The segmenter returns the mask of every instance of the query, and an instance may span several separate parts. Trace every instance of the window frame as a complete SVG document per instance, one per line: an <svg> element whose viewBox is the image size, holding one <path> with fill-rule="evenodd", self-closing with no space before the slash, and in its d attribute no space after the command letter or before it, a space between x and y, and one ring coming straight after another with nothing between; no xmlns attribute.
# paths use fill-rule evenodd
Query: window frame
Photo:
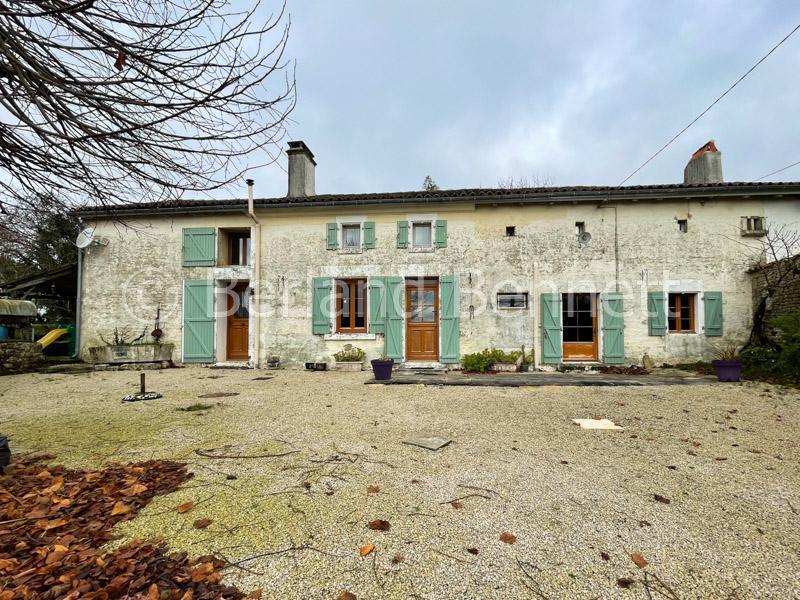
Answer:
<svg viewBox="0 0 800 600"><path fill-rule="evenodd" d="M688 233L688 219L677 219L677 224L678 232L682 234Z"/></svg>
<svg viewBox="0 0 800 600"><path fill-rule="evenodd" d="M744 236L750 236L761 237L767 234L768 231L767 216L751 215L742 216L740 221L741 235ZM760 228L755 226L760 223Z"/></svg>
<svg viewBox="0 0 800 600"><path fill-rule="evenodd" d="M252 248L252 239L250 230L227 230L225 233L227 243L226 266L250 266L250 256ZM247 240L244 250L244 254L240 256L240 260L237 262L234 261L234 243L243 240Z"/></svg>
<svg viewBox="0 0 800 600"><path fill-rule="evenodd" d="M350 253L355 252L360 252L363 246L363 222L343 222L338 224L339 229L340 249L344 252ZM345 228L353 228L358 230L358 237L357 244L353 246L349 246L345 244L346 237L345 236Z"/></svg>
<svg viewBox="0 0 800 600"><path fill-rule="evenodd" d="M576 238L579 238L586 230L585 222L583 221L576 221L575 224L575 234Z"/></svg>
<svg viewBox="0 0 800 600"><path fill-rule="evenodd" d="M368 333L368 281L367 277L356 277L354 278L340 278L334 279L335 292L335 328L334 330L336 334L364 334ZM351 326L346 328L342 326L342 310L343 296L342 291L344 286L341 284L347 284L350 301L350 309L348 315L350 320ZM357 292L359 283L363 285L362 292L364 323L364 327L355 327L356 317L358 306L357 298L358 298Z"/></svg>
<svg viewBox="0 0 800 600"><path fill-rule="evenodd" d="M506 226L505 229L505 237L516 237L516 226Z"/></svg>
<svg viewBox="0 0 800 600"><path fill-rule="evenodd" d="M410 243L409 245L412 250L419 251L433 251L435 248L435 220L423 219L418 220L413 220L409 221L410 227L409 238L410 236ZM417 226L424 226L428 226L430 233L430 241L429 245L425 246L416 245L414 231Z"/></svg>
<svg viewBox="0 0 800 600"><path fill-rule="evenodd" d="M529 307L529 292L497 292L495 297L496 305L497 310L527 310ZM524 299L524 306L501 306L501 296L522 296Z"/></svg>
<svg viewBox="0 0 800 600"><path fill-rule="evenodd" d="M666 325L668 334L697 334L697 304L698 292L668 292L666 300ZM685 298L691 298L688 303L689 309L690 329L683 329L681 322L682 321L681 312ZM676 300L675 305L676 309L674 312L671 308L672 300L674 296ZM676 328L672 328L670 324L670 319L673 320Z"/></svg>

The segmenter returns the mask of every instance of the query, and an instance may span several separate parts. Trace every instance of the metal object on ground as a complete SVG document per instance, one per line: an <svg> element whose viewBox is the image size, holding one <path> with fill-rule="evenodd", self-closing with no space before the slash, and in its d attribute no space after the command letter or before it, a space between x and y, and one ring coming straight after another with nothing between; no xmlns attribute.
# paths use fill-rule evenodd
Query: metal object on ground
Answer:
<svg viewBox="0 0 800 600"><path fill-rule="evenodd" d="M444 447L451 443L452 439L433 436L415 436L403 441L404 444L416 446L435 451Z"/></svg>
<svg viewBox="0 0 800 600"><path fill-rule="evenodd" d="M152 392L148 392L146 393L141 393L128 395L122 398L122 402L132 402L158 399L163 397L160 393Z"/></svg>

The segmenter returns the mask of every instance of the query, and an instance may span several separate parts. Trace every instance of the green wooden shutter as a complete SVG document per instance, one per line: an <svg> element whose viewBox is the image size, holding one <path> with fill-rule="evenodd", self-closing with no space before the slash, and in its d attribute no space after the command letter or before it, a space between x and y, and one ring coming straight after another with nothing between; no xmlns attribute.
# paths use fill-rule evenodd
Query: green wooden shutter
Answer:
<svg viewBox="0 0 800 600"><path fill-rule="evenodd" d="M662 336L666 335L667 325L666 313L665 296L664 292L660 291L648 292L647 300L648 320L648 335L653 336Z"/></svg>
<svg viewBox="0 0 800 600"><path fill-rule="evenodd" d="M375 223L373 222L367 221L363 223L363 249L375 249Z"/></svg>
<svg viewBox="0 0 800 600"><path fill-rule="evenodd" d="M448 275L440 277L441 306L440 310L441 332L441 343L440 362L445 363L460 363L460 353L459 349L460 335L459 300L459 281L457 275Z"/></svg>
<svg viewBox="0 0 800 600"><path fill-rule="evenodd" d="M436 220L435 225L435 247L442 248L447 246L447 220Z"/></svg>
<svg viewBox="0 0 800 600"><path fill-rule="evenodd" d="M561 295L558 293L542 293L540 297L541 308L542 364L560 364L562 357L561 326Z"/></svg>
<svg viewBox="0 0 800 600"><path fill-rule="evenodd" d="M704 334L708 337L718 337L723 335L723 315L722 292L708 291L703 293L704 307Z"/></svg>
<svg viewBox="0 0 800 600"><path fill-rule="evenodd" d="M327 250L336 250L338 247L338 223L327 223Z"/></svg>
<svg viewBox="0 0 800 600"><path fill-rule="evenodd" d="M603 362L610 364L624 364L624 331L623 298L620 292L608 292L600 295L603 313Z"/></svg>
<svg viewBox="0 0 800 600"><path fill-rule="evenodd" d="M386 299L385 352L388 357L396 361L400 361L404 358L403 335L404 313L404 280L400 277L386 277Z"/></svg>
<svg viewBox="0 0 800 600"><path fill-rule="evenodd" d="M408 221L397 221L397 248L404 249L408 247L408 234L409 236L408 227Z"/></svg>
<svg viewBox="0 0 800 600"><path fill-rule="evenodd" d="M212 227L206 228L183 228L183 247L182 251L183 265L188 267L199 266L214 266L216 263L216 230Z"/></svg>
<svg viewBox="0 0 800 600"><path fill-rule="evenodd" d="M331 322L332 314L330 309L331 297L331 279L326 277L315 277L313 281L312 308L312 333L316 335L323 334L327 334L331 332Z"/></svg>
<svg viewBox="0 0 800 600"><path fill-rule="evenodd" d="M370 277L368 281L368 300L369 304L368 325L369 333L380 334L385 334L386 312L386 295L385 278L381 277Z"/></svg>
<svg viewBox="0 0 800 600"><path fill-rule="evenodd" d="M183 331L183 361L187 363L204 363L213 362L215 358L214 348L215 330L214 305L214 286L213 281L201 280L184 280Z"/></svg>

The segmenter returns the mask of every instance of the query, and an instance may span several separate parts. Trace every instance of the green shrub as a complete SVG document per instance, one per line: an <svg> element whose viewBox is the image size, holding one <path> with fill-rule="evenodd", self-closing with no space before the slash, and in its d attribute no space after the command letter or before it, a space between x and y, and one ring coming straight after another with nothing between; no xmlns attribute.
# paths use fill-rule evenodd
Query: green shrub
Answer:
<svg viewBox="0 0 800 600"><path fill-rule="evenodd" d="M363 361L366 355L364 351L347 343L343 349L333 355L337 362L359 362Z"/></svg>
<svg viewBox="0 0 800 600"><path fill-rule="evenodd" d="M800 312L775 319L771 324L780 330L780 353L777 362L777 370L782 376L794 381L800 381Z"/></svg>
<svg viewBox="0 0 800 600"><path fill-rule="evenodd" d="M463 369L466 372L470 372L485 373L490 369L493 363L490 358L488 350L483 350L482 352L464 355L462 359Z"/></svg>

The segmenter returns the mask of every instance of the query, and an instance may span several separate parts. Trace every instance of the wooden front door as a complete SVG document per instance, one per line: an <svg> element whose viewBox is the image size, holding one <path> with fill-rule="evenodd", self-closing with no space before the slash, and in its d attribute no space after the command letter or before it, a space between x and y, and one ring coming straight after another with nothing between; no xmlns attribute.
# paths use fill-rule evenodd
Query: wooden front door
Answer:
<svg viewBox="0 0 800 600"><path fill-rule="evenodd" d="M597 301L597 294L583 293L577 294L562 294L563 359L567 361L594 361L598 359Z"/></svg>
<svg viewBox="0 0 800 600"><path fill-rule="evenodd" d="M226 358L230 360L249 360L249 302L250 296L247 282L238 282L228 293L228 304Z"/></svg>
<svg viewBox="0 0 800 600"><path fill-rule="evenodd" d="M406 286L406 359L420 361L437 361L439 357L439 331L438 318L439 312L438 281L407 281Z"/></svg>

